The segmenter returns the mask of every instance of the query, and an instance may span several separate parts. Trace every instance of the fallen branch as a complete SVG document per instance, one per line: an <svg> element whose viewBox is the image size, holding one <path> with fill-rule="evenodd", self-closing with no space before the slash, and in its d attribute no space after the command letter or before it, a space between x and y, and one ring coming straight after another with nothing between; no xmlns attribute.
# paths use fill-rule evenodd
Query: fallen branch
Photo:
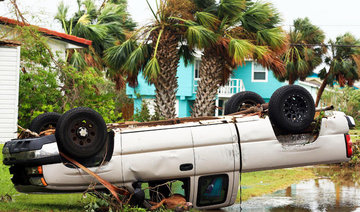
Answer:
<svg viewBox="0 0 360 212"><path fill-rule="evenodd" d="M261 105L259 104L255 106L253 106L245 110L233 113L228 115L229 116L239 115L248 114L257 113L261 114L263 112L268 109L268 103L266 103Z"/></svg>
<svg viewBox="0 0 360 212"><path fill-rule="evenodd" d="M84 166L73 159L64 154L65 153L60 152L60 155L87 173L92 176L96 179L103 185L107 188L120 204L122 204L122 202L119 197L118 194L123 195L129 195L130 193L129 191L125 189L119 188L118 187L113 185L109 182L99 176L93 172L89 169Z"/></svg>
<svg viewBox="0 0 360 212"><path fill-rule="evenodd" d="M316 110L316 112L323 111L327 111L335 109L334 108L334 106L332 105L330 106L320 108L316 108L315 112Z"/></svg>

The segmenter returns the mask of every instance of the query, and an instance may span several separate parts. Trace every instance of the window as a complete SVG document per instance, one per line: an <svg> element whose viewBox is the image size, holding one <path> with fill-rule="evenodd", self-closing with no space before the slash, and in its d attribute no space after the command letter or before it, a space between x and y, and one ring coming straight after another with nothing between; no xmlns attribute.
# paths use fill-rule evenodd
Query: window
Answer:
<svg viewBox="0 0 360 212"><path fill-rule="evenodd" d="M228 182L229 180L227 175L223 174L224 175L214 175L201 177L199 178L198 187L197 202L197 206L204 206L220 204L225 202L227 197L228 189Z"/></svg>
<svg viewBox="0 0 360 212"><path fill-rule="evenodd" d="M179 194L185 197L186 200L189 201L190 193L190 178L182 178L180 179L172 179L157 181L143 182L141 186L142 190L143 188L145 192L145 199L148 199L154 202L160 202L163 198L167 198L173 194Z"/></svg>
<svg viewBox="0 0 360 212"><path fill-rule="evenodd" d="M200 79L200 70L201 60L197 59L196 58L194 65L194 78L196 79Z"/></svg>
<svg viewBox="0 0 360 212"><path fill-rule="evenodd" d="M268 70L260 65L261 64L253 63L252 72L252 82L267 82L268 80Z"/></svg>

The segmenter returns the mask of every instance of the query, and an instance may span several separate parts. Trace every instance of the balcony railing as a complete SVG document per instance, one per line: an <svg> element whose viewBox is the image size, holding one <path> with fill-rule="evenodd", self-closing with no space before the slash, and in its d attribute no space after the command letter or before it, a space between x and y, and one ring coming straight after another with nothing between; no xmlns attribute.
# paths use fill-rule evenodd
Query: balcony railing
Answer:
<svg viewBox="0 0 360 212"><path fill-rule="evenodd" d="M218 96L221 97L230 97L234 94L243 91L245 91L245 87L243 82L242 79L230 79L228 83L226 85L222 86L218 89ZM194 82L194 92L195 94L198 86L198 79L195 79Z"/></svg>

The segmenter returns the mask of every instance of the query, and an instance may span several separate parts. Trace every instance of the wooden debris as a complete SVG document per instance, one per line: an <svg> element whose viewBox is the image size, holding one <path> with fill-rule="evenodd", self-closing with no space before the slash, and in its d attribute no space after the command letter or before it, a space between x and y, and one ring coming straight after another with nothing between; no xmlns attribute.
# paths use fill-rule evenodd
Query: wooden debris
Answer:
<svg viewBox="0 0 360 212"><path fill-rule="evenodd" d="M331 105L329 106L328 106L320 108L316 108L315 112L316 110L316 112L323 111L327 111L332 110L335 108L333 107L335 106Z"/></svg>
<svg viewBox="0 0 360 212"><path fill-rule="evenodd" d="M259 113L261 116L261 113L266 112L267 108L268 109L268 103L266 103L261 105L259 104L255 106L253 106L245 110L237 112L230 114L229 115L229 116L242 115L251 116L250 114L258 115Z"/></svg>
<svg viewBox="0 0 360 212"><path fill-rule="evenodd" d="M146 127L164 125L170 125L184 123L191 122L195 122L205 120L213 120L221 118L222 117L208 116L206 117L199 117L195 118L191 117L179 118L164 120L157 121L143 122L134 122L128 123L130 122L120 123L115 123L107 124L108 129L120 128L135 127Z"/></svg>
<svg viewBox="0 0 360 212"><path fill-rule="evenodd" d="M26 129L18 125L19 130L20 128L20 133L18 135L18 139L30 138L39 137L40 137L38 133L34 132L30 131L32 130Z"/></svg>
<svg viewBox="0 0 360 212"><path fill-rule="evenodd" d="M45 136L55 134L55 129L49 129L44 131L43 131L39 133L40 138L41 136Z"/></svg>

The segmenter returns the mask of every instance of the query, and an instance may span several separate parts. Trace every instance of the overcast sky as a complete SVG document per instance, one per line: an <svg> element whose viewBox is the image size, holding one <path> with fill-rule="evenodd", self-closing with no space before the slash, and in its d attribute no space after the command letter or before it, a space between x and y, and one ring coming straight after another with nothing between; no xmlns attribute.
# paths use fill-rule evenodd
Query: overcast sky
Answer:
<svg viewBox="0 0 360 212"><path fill-rule="evenodd" d="M346 32L351 32L358 38L360 38L360 0L283 0L267 0L268 2L272 2L281 14L283 21L284 29L288 30L294 19L301 17L309 17L312 23L322 28L325 32L328 38L334 39L337 36ZM51 29L61 31L61 27L58 23L54 22L53 18L57 11L57 6L61 0L17 0L20 10L28 16L26 16L32 24L39 25ZM150 21L152 17L145 0L128 0L129 5L128 9L133 19L141 25ZM11 6L8 0L3 1L5 2L0 2L0 16L13 17L11 11ZM76 0L63 0L68 5L70 6L70 12L77 11ZM148 0L153 3L156 0ZM98 2L102 2L102 0L98 0Z"/></svg>

